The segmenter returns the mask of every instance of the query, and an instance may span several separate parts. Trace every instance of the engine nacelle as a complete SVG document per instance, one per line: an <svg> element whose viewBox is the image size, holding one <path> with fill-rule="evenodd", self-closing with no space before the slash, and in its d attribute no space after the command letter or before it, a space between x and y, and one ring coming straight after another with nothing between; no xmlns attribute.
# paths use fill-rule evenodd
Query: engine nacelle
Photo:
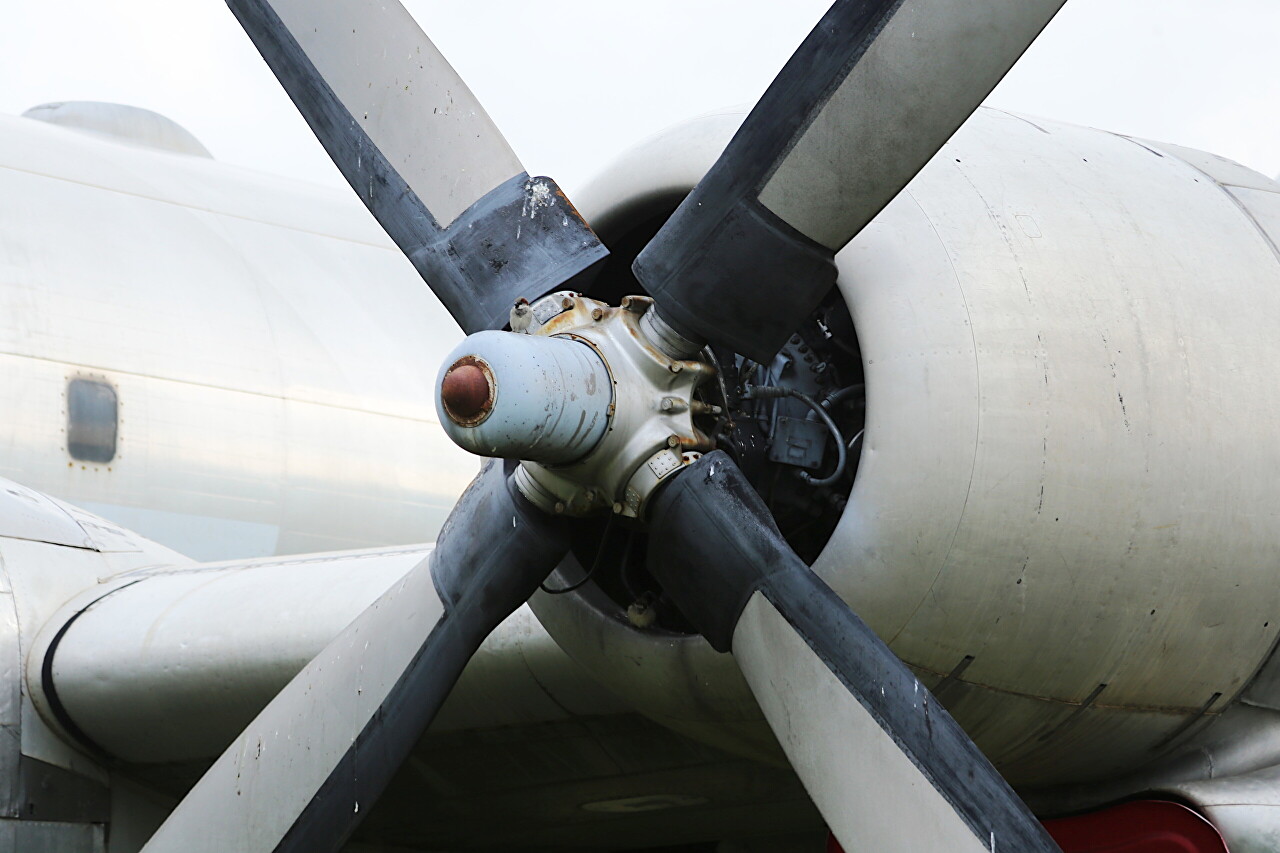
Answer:
<svg viewBox="0 0 1280 853"><path fill-rule="evenodd" d="M1280 634L1280 606L1272 575L1280 553L1275 521L1280 505L1280 446L1270 434L1280 402L1271 366L1280 362L1280 258L1280 185L1227 160L1087 129L980 110L898 198L838 256L839 286L852 315L865 371L866 425L857 477L846 512L814 568L916 670L1014 784L1029 787L1113 776L1168 752L1228 707L1262 665ZM566 650L602 681L662 722L740 750L768 750L770 741L734 666L695 637L635 628L591 595L536 598L536 614ZM634 150L578 197L587 220L615 247L674 207L719 152L742 117L723 115L697 120Z"/></svg>

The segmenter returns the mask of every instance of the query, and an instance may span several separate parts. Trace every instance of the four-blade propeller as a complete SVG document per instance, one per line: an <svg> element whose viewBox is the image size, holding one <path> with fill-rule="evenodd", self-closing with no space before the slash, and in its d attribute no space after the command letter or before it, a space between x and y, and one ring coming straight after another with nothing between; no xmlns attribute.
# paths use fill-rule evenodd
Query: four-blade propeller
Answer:
<svg viewBox="0 0 1280 853"><path fill-rule="evenodd" d="M506 434L508 460L489 463L454 509L431 557L366 611L271 702L181 803L147 846L147 852L339 850L420 737L482 639L528 598L569 549L568 530L599 501L649 524L650 571L713 647L733 654L800 778L846 850L1057 850L1021 800L911 672L792 551L735 462L721 451L702 456L641 442L555 447L557 470L549 474L532 460L554 456L541 441L557 424ZM529 336L488 332L448 368L440 412L455 437L492 419L525 417L509 388L531 388L520 363L539 365L539 412L567 412L555 390L628 382L657 394L693 393L670 376L706 369L695 357L708 341L760 361L770 357L835 283L834 255L910 181L998 82L1065 0L837 0L764 95L717 163L636 260L635 273L657 304L633 300L615 315L631 337L647 336L657 369L630 352L631 373L602 364L612 339L603 332L598 356L551 338L527 359ZM467 333L502 328L515 301L585 287L606 250L549 178L529 178L480 105L403 8L392 0L228 0L230 6L354 189ZM616 433L648 422L622 412L622 392L606 410ZM581 514L557 489L586 497ZM663 396L663 412L678 410L679 396ZM578 306L599 322L607 311Z"/></svg>

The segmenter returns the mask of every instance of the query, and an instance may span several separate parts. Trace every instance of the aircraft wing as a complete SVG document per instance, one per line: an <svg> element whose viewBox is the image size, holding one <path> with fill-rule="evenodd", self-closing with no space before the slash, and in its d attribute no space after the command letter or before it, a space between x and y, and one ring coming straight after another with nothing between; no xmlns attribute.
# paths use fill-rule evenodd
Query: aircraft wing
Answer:
<svg viewBox="0 0 1280 853"><path fill-rule="evenodd" d="M792 772L783 765L732 755L644 718L596 683L558 647L525 605L515 612L482 645L429 731L419 742L354 839L407 850L444 850L466 845L518 846L523 849L668 845L699 837L733 837L825 831L821 819ZM431 552L429 545L203 564L154 566L120 574L63 607L41 630L28 657L28 679L43 717L57 723L69 740L150 787L180 799L217 756L286 683L355 617Z"/></svg>

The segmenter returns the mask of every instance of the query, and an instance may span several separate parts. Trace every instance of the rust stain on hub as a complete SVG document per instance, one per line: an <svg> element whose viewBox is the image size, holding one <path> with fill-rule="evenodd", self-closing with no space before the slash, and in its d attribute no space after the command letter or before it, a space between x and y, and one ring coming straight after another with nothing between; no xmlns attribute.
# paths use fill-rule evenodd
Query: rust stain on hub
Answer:
<svg viewBox="0 0 1280 853"><path fill-rule="evenodd" d="M460 426L473 427L484 421L491 413L494 402L495 385L491 371L485 362L473 356L464 356L450 366L442 381L440 392L442 404L447 415Z"/></svg>

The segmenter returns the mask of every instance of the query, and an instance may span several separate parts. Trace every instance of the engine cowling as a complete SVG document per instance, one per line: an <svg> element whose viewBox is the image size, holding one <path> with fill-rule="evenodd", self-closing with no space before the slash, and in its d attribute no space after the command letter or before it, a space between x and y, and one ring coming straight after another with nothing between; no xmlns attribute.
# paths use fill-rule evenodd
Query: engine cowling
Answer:
<svg viewBox="0 0 1280 853"><path fill-rule="evenodd" d="M866 381L866 428L849 505L813 568L912 666L1015 785L1033 787L1116 775L1170 750L1230 705L1270 652L1280 628L1271 570L1280 554L1275 528L1280 448L1266 433L1280 403L1269 366L1280 361L1273 317L1280 316L1280 185L1225 160L1096 131L981 109L893 203L837 257L840 289L853 319ZM732 662L693 636L630 624L611 601L587 588L580 595L535 598L534 611L560 644L594 675L655 719L731 749L767 755L772 743ZM578 196L581 209L617 254L678 203L725 144L741 117L727 114L696 120L633 150Z"/></svg>

